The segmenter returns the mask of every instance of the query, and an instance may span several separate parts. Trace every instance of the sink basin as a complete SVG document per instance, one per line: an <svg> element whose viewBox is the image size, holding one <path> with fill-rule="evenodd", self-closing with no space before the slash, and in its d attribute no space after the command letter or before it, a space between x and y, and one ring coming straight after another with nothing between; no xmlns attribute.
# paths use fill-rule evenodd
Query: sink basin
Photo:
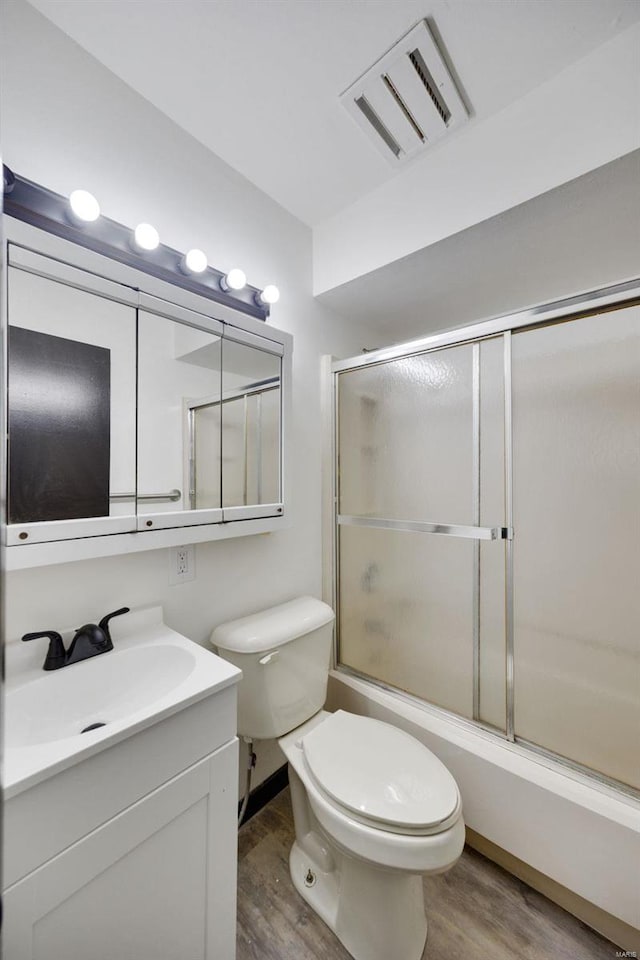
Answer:
<svg viewBox="0 0 640 960"><path fill-rule="evenodd" d="M237 681L241 674L237 668L167 627L163 622L161 608L155 607L129 613L125 622L112 627L114 650L55 671L43 672L44 650L17 643L7 644L7 680L5 700L5 795L9 798L27 787Z"/></svg>
<svg viewBox="0 0 640 960"><path fill-rule="evenodd" d="M123 720L163 697L186 680L197 665L192 652L175 645L146 645L141 647L114 651L43 675L39 678L9 691L5 700L5 713L7 729L6 746L11 747L31 746L80 735L85 728L94 724L105 725ZM98 727L84 735L97 734Z"/></svg>

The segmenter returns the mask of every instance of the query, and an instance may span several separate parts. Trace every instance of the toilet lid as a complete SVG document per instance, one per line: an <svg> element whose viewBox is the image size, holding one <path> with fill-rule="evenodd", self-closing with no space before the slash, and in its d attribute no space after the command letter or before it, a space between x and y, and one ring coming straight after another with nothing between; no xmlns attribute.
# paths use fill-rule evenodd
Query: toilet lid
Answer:
<svg viewBox="0 0 640 960"><path fill-rule="evenodd" d="M451 774L435 755L411 735L386 723L338 710L304 737L302 743L308 768L317 782L332 799L358 816L408 830L432 827L446 820L454 813L459 802L458 788Z"/></svg>

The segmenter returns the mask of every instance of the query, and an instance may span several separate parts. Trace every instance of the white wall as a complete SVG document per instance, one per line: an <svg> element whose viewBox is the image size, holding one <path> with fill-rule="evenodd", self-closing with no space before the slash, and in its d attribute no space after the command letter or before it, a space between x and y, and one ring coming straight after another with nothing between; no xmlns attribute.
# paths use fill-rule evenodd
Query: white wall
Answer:
<svg viewBox="0 0 640 960"><path fill-rule="evenodd" d="M352 320L366 320L369 333L368 348L420 337L439 330L466 325L638 276L640 257L640 150L635 151L505 212L321 295L321 302Z"/></svg>
<svg viewBox="0 0 640 960"><path fill-rule="evenodd" d="M7 575L6 635L11 642L30 629L62 627L92 620L122 605L163 604L167 623L201 644L206 642L213 625L304 593L321 594L320 445L319 356L324 353L347 355L358 351L364 338L311 298L311 231L142 99L22 0L3 5L1 96L3 160L19 174L65 194L80 186L96 194L106 215L127 225L148 219L156 225L163 241L180 250L200 246L219 269L241 264L252 284L278 283L282 296L269 322L294 334L292 527L281 533L197 546L195 581L175 586L168 586L168 552L164 550L17 572ZM224 122L221 101L201 103L214 123ZM259 766L257 780L283 761L275 754Z"/></svg>
<svg viewBox="0 0 640 960"><path fill-rule="evenodd" d="M314 293L322 293L450 236L580 176L640 146L640 121L638 110L640 25L633 26L532 92L481 123L471 122L448 143L443 143L390 180L314 228Z"/></svg>

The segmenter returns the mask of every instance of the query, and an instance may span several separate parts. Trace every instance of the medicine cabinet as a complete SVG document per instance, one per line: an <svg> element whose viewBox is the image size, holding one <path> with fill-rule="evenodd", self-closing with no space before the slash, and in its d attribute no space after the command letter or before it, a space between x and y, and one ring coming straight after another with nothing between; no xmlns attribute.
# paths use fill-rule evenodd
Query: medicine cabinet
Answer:
<svg viewBox="0 0 640 960"><path fill-rule="evenodd" d="M7 365L8 369L7 530L9 568L273 530L284 525L285 455L291 368L291 337L253 318L22 223L7 222ZM62 554L51 547L65 543Z"/></svg>

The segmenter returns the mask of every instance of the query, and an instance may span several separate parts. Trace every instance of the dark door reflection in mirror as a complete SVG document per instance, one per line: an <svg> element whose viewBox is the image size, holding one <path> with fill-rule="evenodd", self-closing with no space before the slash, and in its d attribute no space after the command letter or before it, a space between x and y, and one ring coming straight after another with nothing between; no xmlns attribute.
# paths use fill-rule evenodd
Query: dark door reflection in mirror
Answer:
<svg viewBox="0 0 640 960"><path fill-rule="evenodd" d="M159 514L195 509L215 509L221 507L220 426L221 360L221 335L161 316L140 310L138 325L139 362L138 419L138 514ZM201 405L207 412L201 425L198 468L195 461L195 445L192 438L194 406ZM195 498L193 492L196 476L200 477L202 496Z"/></svg>
<svg viewBox="0 0 640 960"><path fill-rule="evenodd" d="M135 423L136 369L135 310L123 303L12 267L8 271L8 395L9 451L8 462L8 523L16 523L131 515L135 506Z"/></svg>
<svg viewBox="0 0 640 960"><path fill-rule="evenodd" d="M222 507L278 503L281 498L280 456L281 418L281 357L252 346L225 338L223 346L222 401Z"/></svg>

